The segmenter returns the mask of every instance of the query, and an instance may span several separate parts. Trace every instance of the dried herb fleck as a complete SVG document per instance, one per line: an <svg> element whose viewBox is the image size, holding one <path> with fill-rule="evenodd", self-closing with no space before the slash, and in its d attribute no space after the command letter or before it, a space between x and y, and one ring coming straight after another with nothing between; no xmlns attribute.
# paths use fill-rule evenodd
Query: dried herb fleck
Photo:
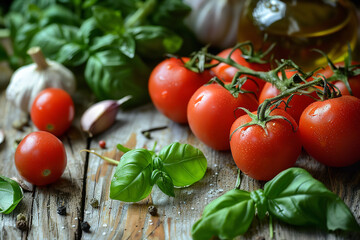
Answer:
<svg viewBox="0 0 360 240"><path fill-rule="evenodd" d="M85 221L81 223L81 229L85 232L90 232L90 229L91 227L87 221Z"/></svg>
<svg viewBox="0 0 360 240"><path fill-rule="evenodd" d="M99 208L99 201L96 199L94 198L90 200L90 205L94 208Z"/></svg>
<svg viewBox="0 0 360 240"><path fill-rule="evenodd" d="M151 216L157 216L157 208L154 206L149 206L148 211Z"/></svg>
<svg viewBox="0 0 360 240"><path fill-rule="evenodd" d="M65 216L66 214L66 207L63 205L57 208L57 213L60 215Z"/></svg>
<svg viewBox="0 0 360 240"><path fill-rule="evenodd" d="M16 227L22 231L26 231L27 229L27 225L26 216L23 214L21 213L17 215L16 226Z"/></svg>

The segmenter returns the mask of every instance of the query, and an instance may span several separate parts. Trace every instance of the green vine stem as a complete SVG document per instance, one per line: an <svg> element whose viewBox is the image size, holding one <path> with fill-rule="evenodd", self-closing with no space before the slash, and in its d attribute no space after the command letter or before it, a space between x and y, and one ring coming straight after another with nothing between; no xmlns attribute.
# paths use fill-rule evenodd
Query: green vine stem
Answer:
<svg viewBox="0 0 360 240"><path fill-rule="evenodd" d="M143 3L143 4L136 12L127 19L124 25L128 28L131 27L133 27L139 22L146 18L153 10L157 3L157 0L148 0Z"/></svg>

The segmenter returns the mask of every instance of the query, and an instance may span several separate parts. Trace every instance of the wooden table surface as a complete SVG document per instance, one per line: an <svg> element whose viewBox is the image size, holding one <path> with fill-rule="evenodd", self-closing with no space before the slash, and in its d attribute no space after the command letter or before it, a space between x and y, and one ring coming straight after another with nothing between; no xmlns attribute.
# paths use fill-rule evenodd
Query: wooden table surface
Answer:
<svg viewBox="0 0 360 240"><path fill-rule="evenodd" d="M45 187L35 187L33 191L24 193L24 198L15 210L9 215L0 214L0 239L146 239L191 239L191 226L200 217L205 205L235 186L237 170L230 153L214 151L197 140L186 125L179 125L167 119L156 111L152 105L148 105L126 112L119 111L117 122L106 132L92 139L88 138L79 129L79 122L75 121L72 128L61 139L66 148L68 163L62 178L55 183ZM168 197L155 187L149 197L138 203L126 203L109 199L109 186L115 167L104 162L98 157L84 153L80 153L80 149L91 148L102 154L119 159L121 155L115 148L116 144L120 143L130 148L152 148L154 141L158 141L157 150L175 141L192 144L203 151L208 161L208 169L204 178L199 182L187 188L175 190L175 198ZM295 165L307 169L310 173L343 199L360 223L360 164L345 168L331 168L321 165L303 153ZM14 162L15 142L36 129L31 123L21 131L14 129L11 124L22 115L5 98L5 90L0 89L0 128L5 132L6 140L0 147L0 174L9 177L18 177ZM360 239L360 234L328 233L317 229L296 227L274 221L274 239ZM269 239L269 223L267 219L260 221L255 218L248 232L239 239ZM262 188L264 183L252 179L242 174L241 190L253 190ZM29 224L29 230L23 232L16 228L16 216L20 213L26 214ZM151 141L141 134L141 130L167 125L165 130L153 132ZM91 233L81 232L80 221L87 221L91 227ZM57 208L63 204L67 207L67 216L57 215ZM147 208L153 204L158 210L158 216L150 216ZM94 198L100 201L100 208L92 208L89 202ZM98 142L102 139L106 141L108 149L99 149ZM77 115L81 115L86 104L77 104ZM74 102L81 103L90 102L79 96Z"/></svg>

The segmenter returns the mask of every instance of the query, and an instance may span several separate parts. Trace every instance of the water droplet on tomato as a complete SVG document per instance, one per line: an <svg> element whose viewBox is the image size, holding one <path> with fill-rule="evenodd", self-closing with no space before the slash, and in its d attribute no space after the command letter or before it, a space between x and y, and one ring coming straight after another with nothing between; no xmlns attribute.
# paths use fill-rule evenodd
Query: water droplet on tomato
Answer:
<svg viewBox="0 0 360 240"><path fill-rule="evenodd" d="M166 98L168 94L168 90L167 92L166 90L162 92L161 95L162 98Z"/></svg>

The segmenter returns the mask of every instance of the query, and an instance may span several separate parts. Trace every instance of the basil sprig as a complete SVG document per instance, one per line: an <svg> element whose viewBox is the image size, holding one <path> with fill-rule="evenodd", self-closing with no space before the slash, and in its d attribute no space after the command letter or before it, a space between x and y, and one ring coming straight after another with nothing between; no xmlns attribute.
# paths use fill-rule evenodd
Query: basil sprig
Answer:
<svg viewBox="0 0 360 240"><path fill-rule="evenodd" d="M161 191L170 196L174 197L174 187L186 187L202 179L206 171L207 165L207 161L204 155L199 149L187 144L182 144L175 142L165 147L156 155L154 151L143 149L138 149L130 150L119 144L118 149L126 153L121 158L111 182L110 191L110 198L127 202L137 202L147 197L151 192L153 185L157 185Z"/></svg>
<svg viewBox="0 0 360 240"><path fill-rule="evenodd" d="M22 190L17 182L13 180L3 176L0 176L0 213L7 214L11 213L22 199L23 198L23 194Z"/></svg>
<svg viewBox="0 0 360 240"><path fill-rule="evenodd" d="M290 168L280 173L273 179L265 184L264 190L259 189L252 192L236 189L231 190L209 204L205 207L202 217L192 226L192 235L194 240L205 239L209 239L213 236L217 236L222 239L230 239L243 234L247 231L254 217L256 210L260 219L263 219L267 213L272 217L292 225L307 226L314 226L328 230L360 231L360 227L350 210L338 196L329 190L320 182L312 177L306 170L299 168Z"/></svg>

